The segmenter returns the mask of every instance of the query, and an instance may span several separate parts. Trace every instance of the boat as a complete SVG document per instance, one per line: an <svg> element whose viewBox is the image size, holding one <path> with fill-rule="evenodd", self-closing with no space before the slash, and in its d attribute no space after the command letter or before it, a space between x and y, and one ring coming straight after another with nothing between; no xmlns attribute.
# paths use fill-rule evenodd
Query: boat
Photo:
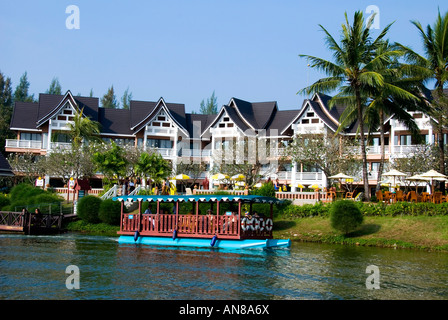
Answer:
<svg viewBox="0 0 448 320"><path fill-rule="evenodd" d="M113 201L121 201L121 218L118 242L122 244L136 244L170 246L205 247L223 249L252 249L289 248L291 243L290 239L273 239L272 231L273 225L273 206L283 201L277 198L254 195L133 195L127 196L114 197ZM253 204L265 204L270 206L269 215L260 214L253 210ZM126 207L138 204L138 212L126 213ZM154 211L142 213L143 202L149 202L148 207ZM199 210L207 208L205 214Z"/></svg>

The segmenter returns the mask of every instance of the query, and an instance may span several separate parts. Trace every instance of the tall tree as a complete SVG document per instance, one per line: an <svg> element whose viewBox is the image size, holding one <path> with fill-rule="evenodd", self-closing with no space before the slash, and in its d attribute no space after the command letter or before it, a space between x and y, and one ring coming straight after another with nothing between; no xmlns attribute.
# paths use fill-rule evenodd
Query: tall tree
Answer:
<svg viewBox="0 0 448 320"><path fill-rule="evenodd" d="M200 109L199 113L202 114L217 114L218 112L217 96L216 98L215 96L215 92L214 90L210 98L208 98L206 102L203 100L202 100L200 105Z"/></svg>
<svg viewBox="0 0 448 320"><path fill-rule="evenodd" d="M410 21L418 30L422 40L425 56L419 54L404 45L401 45L407 54L407 59L418 68L421 78L425 84L431 81L435 81L434 90L434 99L431 103L431 107L429 115L436 120L433 124L438 137L438 146L440 155L439 162L439 171L444 175L446 171L445 164L445 155L443 134L443 130L447 123L448 115L448 106L447 99L443 89L448 83L448 10L443 17L439 12L433 27L428 25L425 31L419 21ZM444 192L444 184L441 184L442 187Z"/></svg>
<svg viewBox="0 0 448 320"><path fill-rule="evenodd" d="M68 134L71 139L72 143L72 149L77 150L81 147L83 140L91 141L102 142L102 141L99 135L100 131L100 124L83 115L83 110L81 110L75 114L73 121L68 123L69 132Z"/></svg>
<svg viewBox="0 0 448 320"><path fill-rule="evenodd" d="M116 98L114 91L113 84L108 90L106 94L101 98L101 103L103 108L113 108L115 109L119 107L119 103Z"/></svg>
<svg viewBox="0 0 448 320"><path fill-rule="evenodd" d="M61 86L57 77L54 77L51 82L50 85L49 89L45 92L48 94L60 95L62 94L62 90Z"/></svg>
<svg viewBox="0 0 448 320"><path fill-rule="evenodd" d="M21 77L19 83L16 88L14 94L14 102L33 102L34 100L34 93L33 95L29 95L28 93L30 84L27 78L27 72L25 72Z"/></svg>
<svg viewBox="0 0 448 320"><path fill-rule="evenodd" d="M121 99L122 103L122 108L125 109L129 110L130 108L130 102L132 99L132 92L129 92L129 88L127 88L124 93Z"/></svg>
<svg viewBox="0 0 448 320"><path fill-rule="evenodd" d="M384 85L384 81L383 77L377 70L381 69L384 58L392 53L386 52L379 56L375 55L376 50L383 40L392 24L387 25L380 33L376 39L372 38L370 30L375 15L372 15L366 24L362 12L360 11L354 13L354 20L351 26L345 12L345 22L342 26L341 39L339 44L322 25L319 25L325 34L326 43L328 48L333 54L334 62L308 55L299 55L308 59L312 63L311 67L316 68L326 73L328 77L320 79L313 84L299 91L299 93L303 93L310 94L318 92L328 93L336 90L340 90L338 94L330 100L330 107L334 106L338 100L343 101L348 105L352 105L356 107L359 127L359 133L361 144L361 152L363 163L363 179L365 194L368 201L370 198L369 185L368 180L367 159L365 141L365 133L364 114L366 106L367 95L364 89L367 85L380 87Z"/></svg>
<svg viewBox="0 0 448 320"><path fill-rule="evenodd" d="M14 134L10 129L10 124L12 113L12 102L13 100L11 79L9 77L5 78L5 76L0 71L0 149L2 153L5 147L5 143L6 139L13 138Z"/></svg>

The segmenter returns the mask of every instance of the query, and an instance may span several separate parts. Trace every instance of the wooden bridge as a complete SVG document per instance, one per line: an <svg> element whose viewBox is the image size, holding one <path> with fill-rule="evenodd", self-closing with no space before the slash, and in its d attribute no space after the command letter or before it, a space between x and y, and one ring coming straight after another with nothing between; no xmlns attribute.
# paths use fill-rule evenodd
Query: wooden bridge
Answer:
<svg viewBox="0 0 448 320"><path fill-rule="evenodd" d="M64 218L64 215L38 214L38 215L29 213L0 211L0 231L15 232L23 233L28 234L50 234L59 233L63 231L62 226L62 222Z"/></svg>

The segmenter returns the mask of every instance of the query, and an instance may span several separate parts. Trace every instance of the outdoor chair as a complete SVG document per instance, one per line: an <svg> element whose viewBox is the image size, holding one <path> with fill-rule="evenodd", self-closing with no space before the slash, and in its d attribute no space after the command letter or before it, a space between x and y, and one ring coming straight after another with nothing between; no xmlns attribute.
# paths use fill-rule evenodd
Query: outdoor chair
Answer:
<svg viewBox="0 0 448 320"><path fill-rule="evenodd" d="M352 201L354 192L347 192L345 196L346 201L347 199L351 199Z"/></svg>
<svg viewBox="0 0 448 320"><path fill-rule="evenodd" d="M426 192L424 192L423 191L422 196L421 202L426 202L430 201L430 194Z"/></svg>
<svg viewBox="0 0 448 320"><path fill-rule="evenodd" d="M396 194L396 200L399 201L404 201L404 194L402 190L398 190Z"/></svg>
<svg viewBox="0 0 448 320"><path fill-rule="evenodd" d="M413 202L418 202L418 197L415 191L410 191L409 193L409 197L408 201Z"/></svg>
<svg viewBox="0 0 448 320"><path fill-rule="evenodd" d="M384 201L387 203L389 203L390 199L391 199L390 194L390 192L389 191L385 191L383 197Z"/></svg>
<svg viewBox="0 0 448 320"><path fill-rule="evenodd" d="M435 192L433 195L433 203L440 204L442 199L442 192Z"/></svg>
<svg viewBox="0 0 448 320"><path fill-rule="evenodd" d="M382 202L383 200L383 195L381 190L377 190L375 194L377 198L377 200Z"/></svg>

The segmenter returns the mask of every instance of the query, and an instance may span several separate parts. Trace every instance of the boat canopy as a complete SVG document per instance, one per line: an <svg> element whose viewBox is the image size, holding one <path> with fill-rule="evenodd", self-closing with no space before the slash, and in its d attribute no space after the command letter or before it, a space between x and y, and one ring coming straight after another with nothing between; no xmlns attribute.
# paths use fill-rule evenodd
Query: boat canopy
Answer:
<svg viewBox="0 0 448 320"><path fill-rule="evenodd" d="M133 196L122 196L113 198L114 201L130 201L132 202L137 201L160 202L215 202L219 201L230 202L238 202L240 201L244 203L260 203L279 204L283 202L283 200L272 197L263 196L255 195L135 195Z"/></svg>

